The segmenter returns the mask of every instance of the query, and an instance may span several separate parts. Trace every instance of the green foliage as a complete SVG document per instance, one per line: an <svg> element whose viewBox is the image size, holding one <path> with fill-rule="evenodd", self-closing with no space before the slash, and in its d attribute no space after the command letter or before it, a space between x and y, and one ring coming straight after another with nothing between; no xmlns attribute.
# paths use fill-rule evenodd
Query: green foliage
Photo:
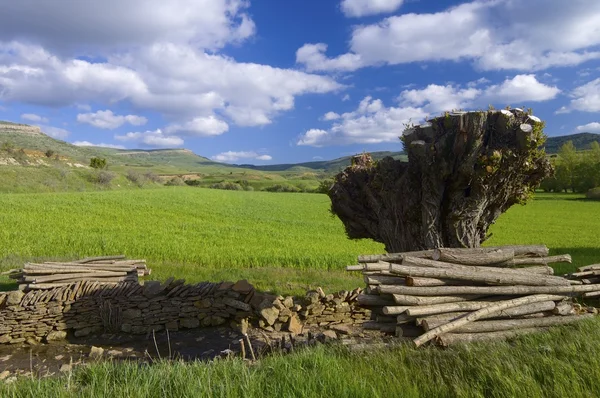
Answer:
<svg viewBox="0 0 600 398"><path fill-rule="evenodd" d="M109 186L111 182L116 176L116 174L104 170L100 170L96 172L95 172L90 175L91 181L99 185L104 186Z"/></svg>
<svg viewBox="0 0 600 398"><path fill-rule="evenodd" d="M238 191L243 191L244 189L241 185L233 182L219 182L221 183L216 183L211 185L210 188L213 189L229 190Z"/></svg>
<svg viewBox="0 0 600 398"><path fill-rule="evenodd" d="M177 176L170 179L170 180L165 183L165 186L184 186L186 185L185 181L181 178Z"/></svg>
<svg viewBox="0 0 600 398"><path fill-rule="evenodd" d="M303 191L299 188L295 186L287 184L278 184L264 188L264 191L271 192L278 192L297 193L301 192Z"/></svg>
<svg viewBox="0 0 600 398"><path fill-rule="evenodd" d="M316 188L314 192L317 193L323 194L327 194L329 191L334 182L333 179L325 179L320 182L318 187Z"/></svg>
<svg viewBox="0 0 600 398"><path fill-rule="evenodd" d="M48 158L52 158L53 156L57 155L53 149L47 149L45 152L45 156Z"/></svg>
<svg viewBox="0 0 600 398"><path fill-rule="evenodd" d="M7 152L5 153L12 154L15 150L15 144L10 141L6 141L5 143L4 141L0 147L0 151Z"/></svg>
<svg viewBox="0 0 600 398"><path fill-rule="evenodd" d="M567 191L584 193L592 188L600 186L600 144L596 142L592 143L589 150L578 152L572 141L567 141L561 148L557 156L552 159L555 169L555 175L543 182L541 188L548 192L556 192Z"/></svg>
<svg viewBox="0 0 600 398"><path fill-rule="evenodd" d="M98 169L105 169L107 166L107 162L105 158L93 157L92 157L89 165L91 168Z"/></svg>

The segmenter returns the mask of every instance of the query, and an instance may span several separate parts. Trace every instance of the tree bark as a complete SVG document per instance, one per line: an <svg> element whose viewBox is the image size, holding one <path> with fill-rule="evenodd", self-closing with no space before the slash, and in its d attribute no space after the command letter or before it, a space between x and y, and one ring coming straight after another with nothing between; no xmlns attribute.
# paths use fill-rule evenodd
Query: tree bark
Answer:
<svg viewBox="0 0 600 398"><path fill-rule="evenodd" d="M477 321L453 330L453 333L479 333L519 329L537 327L547 327L571 323L593 317L593 314L584 314L580 315L572 315L557 317L518 319L493 320L487 321Z"/></svg>
<svg viewBox="0 0 600 398"><path fill-rule="evenodd" d="M482 297L482 296L469 295L451 296L429 297L416 296L402 295L394 294L393 297L396 304L401 305L419 306L439 304L448 303L461 302L465 301L472 300Z"/></svg>
<svg viewBox="0 0 600 398"><path fill-rule="evenodd" d="M503 331L482 333L449 333L436 337L436 344L445 347L459 343L467 343L496 340L505 340L528 334L536 333L546 331L548 328L528 328L524 329L519 329Z"/></svg>
<svg viewBox="0 0 600 398"><path fill-rule="evenodd" d="M417 251L442 247L477 247L488 238L488 227L512 205L525 202L543 179L551 174L552 170L543 150L538 149L544 142L543 124L530 120L526 112L514 110L510 112L490 111L454 113L432 119L427 124L406 129L402 138L408 157L407 163L387 157L375 163L367 153L354 157L351 165L338 175L328 194L332 202L332 211L342 220L348 236L353 239L370 238L385 244L386 252ZM525 124L531 127L531 133L523 130Z"/></svg>
<svg viewBox="0 0 600 398"><path fill-rule="evenodd" d="M432 258L435 260L443 261L456 264L478 266L502 264L514 259L514 251L509 249L492 251L481 253L463 253L448 249L441 248L439 249L435 249Z"/></svg>
<svg viewBox="0 0 600 398"><path fill-rule="evenodd" d="M443 286L462 285L465 283L456 280L433 278L428 278L407 276L405 279L407 286L426 287L437 286Z"/></svg>

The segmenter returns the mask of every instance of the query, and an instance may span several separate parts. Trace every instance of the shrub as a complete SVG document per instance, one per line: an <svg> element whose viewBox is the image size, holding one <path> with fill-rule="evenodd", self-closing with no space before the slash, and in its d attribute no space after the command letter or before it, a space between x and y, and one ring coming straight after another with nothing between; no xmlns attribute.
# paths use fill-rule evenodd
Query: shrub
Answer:
<svg viewBox="0 0 600 398"><path fill-rule="evenodd" d="M298 188L294 186L290 185L277 184L272 186L264 188L264 191L273 192L288 192L297 193L302 191Z"/></svg>
<svg viewBox="0 0 600 398"><path fill-rule="evenodd" d="M210 185L210 188L214 189L231 190L238 190L240 191L245 189L239 184L232 182L219 182L221 183L217 183Z"/></svg>
<svg viewBox="0 0 600 398"><path fill-rule="evenodd" d="M313 191L316 193L327 194L333 184L333 180L331 179L325 179L320 182L318 187Z"/></svg>
<svg viewBox="0 0 600 398"><path fill-rule="evenodd" d="M158 175L151 171L149 171L145 173L144 175L145 179L154 183L159 183L161 182L161 178Z"/></svg>
<svg viewBox="0 0 600 398"><path fill-rule="evenodd" d="M165 183L165 186L184 186L186 185L184 180L181 178L177 176L175 177L174 177Z"/></svg>
<svg viewBox="0 0 600 398"><path fill-rule="evenodd" d="M100 171L95 175L96 183L102 185L108 186L110 183L116 176L115 174L107 171Z"/></svg>
<svg viewBox="0 0 600 398"><path fill-rule="evenodd" d="M90 167L96 169L105 169L107 166L107 162L105 158L92 157L90 161Z"/></svg>
<svg viewBox="0 0 600 398"><path fill-rule="evenodd" d="M587 199L600 200L600 187L596 187L598 188L590 189L586 194Z"/></svg>
<svg viewBox="0 0 600 398"><path fill-rule="evenodd" d="M144 177L138 172L134 170L128 170L126 175L125 176L129 181L139 186L139 187L143 186L144 182Z"/></svg>
<svg viewBox="0 0 600 398"><path fill-rule="evenodd" d="M0 150L8 153L11 154L13 153L15 149L15 145L11 142L5 142L1 145Z"/></svg>
<svg viewBox="0 0 600 398"><path fill-rule="evenodd" d="M47 158L51 158L55 155L55 151L51 149L48 149L45 153L45 155Z"/></svg>

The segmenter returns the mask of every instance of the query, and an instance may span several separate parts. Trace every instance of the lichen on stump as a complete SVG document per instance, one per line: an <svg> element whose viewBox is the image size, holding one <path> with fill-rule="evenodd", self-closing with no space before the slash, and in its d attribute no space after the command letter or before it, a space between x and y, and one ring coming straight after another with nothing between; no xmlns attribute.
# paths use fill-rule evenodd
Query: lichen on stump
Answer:
<svg viewBox="0 0 600 398"><path fill-rule="evenodd" d="M488 238L488 229L502 213L514 204L525 203L542 180L553 173L542 146L546 138L543 132L544 122L520 109L498 111L454 112L429 120L426 124L407 128L401 137L408 157L408 163L388 157L374 162L368 154L354 156L351 165L335 177L335 181L328 193L332 203L331 209L344 223L348 237L352 239L369 238L384 243L388 252L400 252L445 247L477 247Z"/></svg>

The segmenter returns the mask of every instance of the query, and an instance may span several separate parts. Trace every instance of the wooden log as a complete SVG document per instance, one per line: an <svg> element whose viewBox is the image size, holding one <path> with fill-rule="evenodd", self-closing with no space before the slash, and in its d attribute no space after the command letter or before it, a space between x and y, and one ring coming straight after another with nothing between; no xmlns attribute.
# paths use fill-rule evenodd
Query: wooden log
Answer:
<svg viewBox="0 0 600 398"><path fill-rule="evenodd" d="M600 270L587 270L585 271L577 272L565 275L567 276L565 277L573 277L578 278L592 276L600 276Z"/></svg>
<svg viewBox="0 0 600 398"><path fill-rule="evenodd" d="M492 301L462 301L464 302L449 303L421 306L412 306L406 310L407 315L416 317L419 316L433 315L453 312L474 311L489 307L495 303Z"/></svg>
<svg viewBox="0 0 600 398"><path fill-rule="evenodd" d="M515 299L491 303L491 305L461 317L455 320L431 330L414 340L414 344L418 347L427 342L442 334L450 332L462 326L479 319L485 316L494 315L505 309L511 308L543 301L557 300L556 296L541 294L537 295L532 295Z"/></svg>
<svg viewBox="0 0 600 398"><path fill-rule="evenodd" d="M495 315L481 318L482 319L513 319L516 317L520 318L536 314L551 314L556 305L554 301L549 300L537 303L506 309ZM427 331L459 318L469 313L470 312L458 312L456 313L449 313L416 318L415 323L421 326Z"/></svg>
<svg viewBox="0 0 600 398"><path fill-rule="evenodd" d="M392 297L389 297L377 295L373 295L359 294L357 298L357 301L360 306L387 306L394 305L395 303Z"/></svg>
<svg viewBox="0 0 600 398"><path fill-rule="evenodd" d="M504 249L489 251L483 253L471 252L472 253L458 252L452 249L441 248L435 249L432 256L433 260L447 262L464 265L483 266L489 265L502 264L514 259L514 251L509 249Z"/></svg>
<svg viewBox="0 0 600 398"><path fill-rule="evenodd" d="M593 314L584 314L580 315L558 316L537 318L497 320L477 321L458 328L453 331L453 333L480 333L509 330L529 328L548 327L570 323L586 319L593 317Z"/></svg>
<svg viewBox="0 0 600 398"><path fill-rule="evenodd" d="M410 307L408 306L384 306L382 310L385 315L396 315L404 313Z"/></svg>
<svg viewBox="0 0 600 398"><path fill-rule="evenodd" d="M459 281L447 279L431 278L427 278L407 276L405 277L406 285L409 286L425 287L430 286L442 286L461 285L465 283ZM390 285L393 283L383 283Z"/></svg>
<svg viewBox="0 0 600 398"><path fill-rule="evenodd" d="M436 344L445 347L455 344L497 340L505 340L528 334L536 333L546 331L548 328L528 328L526 329L519 329L503 331L482 333L448 333L436 337Z"/></svg>
<svg viewBox="0 0 600 398"><path fill-rule="evenodd" d="M600 283L600 276L596 277L590 277L582 279L581 280L582 283L585 284L596 284Z"/></svg>
<svg viewBox="0 0 600 398"><path fill-rule="evenodd" d="M101 273L81 273L59 274L44 276L40 276L24 277L24 281L32 283L47 283L76 278L97 279L101 279L107 277L124 277L129 274L126 272L105 272Z"/></svg>
<svg viewBox="0 0 600 398"><path fill-rule="evenodd" d="M531 258L516 258L508 262L508 266L529 265L545 265L553 263L572 263L572 257L568 254L562 254L564 255L559 255L547 257Z"/></svg>
<svg viewBox="0 0 600 398"><path fill-rule="evenodd" d="M456 295L472 294L473 295L518 295L541 294L564 294L600 291L600 284L593 284L589 285L550 286L525 286L521 285L511 286L450 286L428 287L393 286L379 285L379 291L383 294L402 294L420 296L433 296Z"/></svg>
<svg viewBox="0 0 600 398"><path fill-rule="evenodd" d="M600 296L600 289L599 291L589 292L583 294L583 297L586 298L591 298Z"/></svg>
<svg viewBox="0 0 600 398"><path fill-rule="evenodd" d="M390 270L379 270L377 271L364 271L361 273L365 276L394 276L388 271Z"/></svg>
<svg viewBox="0 0 600 398"><path fill-rule="evenodd" d="M383 284L388 285L405 285L407 280L403 277L394 276L380 275L375 276L364 276L364 280L366 284L371 285L379 285Z"/></svg>
<svg viewBox="0 0 600 398"><path fill-rule="evenodd" d="M591 264L593 265L583 266L578 268L577 271L582 272L590 270L600 270L600 264Z"/></svg>
<svg viewBox="0 0 600 398"><path fill-rule="evenodd" d="M358 263L376 263L381 260L386 261L401 261L405 256L418 257L429 257L433 254L433 250L427 250L423 251L417 251L401 253L392 253L377 255L362 255L358 257Z"/></svg>
<svg viewBox="0 0 600 398"><path fill-rule="evenodd" d="M91 262L95 261L110 260L119 260L124 259L127 257L124 255L116 255L114 256L106 256L90 257L75 261L74 262L82 264Z"/></svg>
<svg viewBox="0 0 600 398"><path fill-rule="evenodd" d="M363 271L364 269L364 265L360 264L362 265L352 265L346 266L346 271Z"/></svg>
<svg viewBox="0 0 600 398"><path fill-rule="evenodd" d="M416 266L434 268L452 269L470 271L483 272L502 273L510 275L529 275L533 274L528 270L532 267L520 268L485 267L483 266L467 266L432 260L428 259L414 258L407 257L403 262L402 265ZM566 283L564 278L550 275L537 275L537 276L555 280L559 283ZM536 268L533 273L535 274L539 270Z"/></svg>
<svg viewBox="0 0 600 398"><path fill-rule="evenodd" d="M568 285L569 283L565 278L557 278L540 275L515 273L513 274L474 269L472 270L444 268L433 268L387 263L391 273L406 276L429 277L445 279L451 279L475 282L480 282L503 285L553 286ZM405 262L410 263L410 258L407 258Z"/></svg>
<svg viewBox="0 0 600 398"><path fill-rule="evenodd" d="M503 246L493 246L474 248L444 248L444 250L450 250L455 253L460 254L465 254L476 253L480 254L498 250L512 250L515 257L520 256L537 256L541 257L548 256L550 250L544 245L507 245Z"/></svg>
<svg viewBox="0 0 600 398"><path fill-rule="evenodd" d="M571 303L560 303L554 308L553 313L557 315L563 315L561 316L571 315L575 313L575 309Z"/></svg>
<svg viewBox="0 0 600 398"><path fill-rule="evenodd" d="M445 296L433 297L414 296L393 294L393 297L396 304L401 305L420 306L429 305L458 302L473 300L483 296L471 295Z"/></svg>

